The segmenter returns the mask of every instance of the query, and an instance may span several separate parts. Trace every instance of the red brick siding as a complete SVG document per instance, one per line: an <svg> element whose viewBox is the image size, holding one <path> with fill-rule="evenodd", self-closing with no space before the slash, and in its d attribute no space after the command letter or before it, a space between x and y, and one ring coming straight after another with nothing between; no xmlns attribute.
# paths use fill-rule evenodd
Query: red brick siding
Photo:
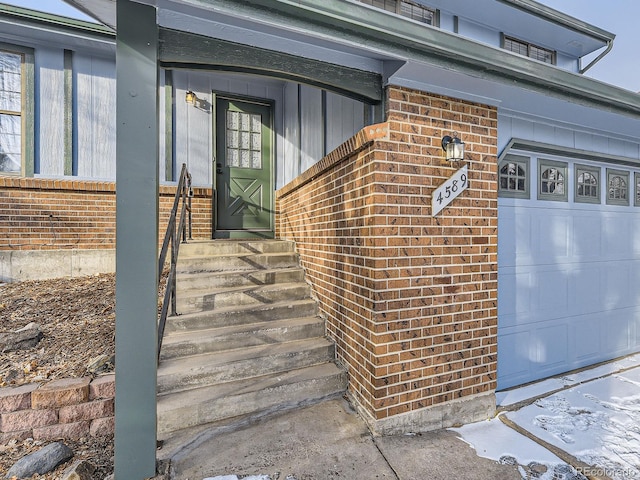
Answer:
<svg viewBox="0 0 640 480"><path fill-rule="evenodd" d="M337 343L338 358L349 368L351 395L377 419L495 390L497 323L497 204L496 163L497 113L495 108L402 88L389 87L387 110L388 137L351 144L353 154L343 152L306 174L306 178L277 192L277 237L295 240L303 263L328 322L328 331ZM431 214L431 193L465 163L469 166L470 187L434 218ZM445 162L440 145L442 136L456 131L466 144L465 162Z"/></svg>
<svg viewBox="0 0 640 480"><path fill-rule="evenodd" d="M115 249L115 213L116 203L115 183L111 182L5 177L0 177L0 250L104 249ZM211 189L195 188L193 202L193 237L205 239L211 237ZM160 241L164 235L175 193L175 187L163 186L160 190Z"/></svg>

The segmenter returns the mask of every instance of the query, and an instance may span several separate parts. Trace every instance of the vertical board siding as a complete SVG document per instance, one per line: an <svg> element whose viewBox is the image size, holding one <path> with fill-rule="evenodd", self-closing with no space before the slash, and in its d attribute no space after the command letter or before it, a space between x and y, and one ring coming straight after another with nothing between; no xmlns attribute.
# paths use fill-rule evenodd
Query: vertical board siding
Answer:
<svg viewBox="0 0 640 480"><path fill-rule="evenodd" d="M300 157L300 135L299 106L298 85L293 83L287 83L284 88L284 120L283 141L284 147L283 156L278 159L283 161L278 164L278 180L276 188L280 188L292 181L300 173L299 169Z"/></svg>
<svg viewBox="0 0 640 480"><path fill-rule="evenodd" d="M300 92L301 138L300 173L306 170L318 161L324 156L324 124L322 104L322 91L316 88L301 85Z"/></svg>
<svg viewBox="0 0 640 480"><path fill-rule="evenodd" d="M103 179L115 179L115 144L116 140L115 103L115 62L95 57L78 55L73 59L77 77L77 110L78 114L76 119L78 135L78 176L86 178Z"/></svg>
<svg viewBox="0 0 640 480"><path fill-rule="evenodd" d="M37 162L39 166L39 174L47 176L59 176L64 175L64 142L65 136L63 119L65 106L64 95L64 51L60 49L39 48L35 53L37 90L36 94L37 104L37 129L36 134L38 139Z"/></svg>
<svg viewBox="0 0 640 480"><path fill-rule="evenodd" d="M345 97L329 92L326 93L326 139L327 153L332 151L359 131L365 126L364 111L364 105L362 102Z"/></svg>

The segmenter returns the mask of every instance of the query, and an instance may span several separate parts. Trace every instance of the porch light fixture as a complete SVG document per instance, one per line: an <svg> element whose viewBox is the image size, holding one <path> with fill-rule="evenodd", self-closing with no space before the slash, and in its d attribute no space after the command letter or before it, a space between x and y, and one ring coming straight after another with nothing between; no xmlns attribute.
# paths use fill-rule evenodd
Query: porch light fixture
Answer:
<svg viewBox="0 0 640 480"><path fill-rule="evenodd" d="M453 136L446 135L443 137L441 142L442 148L445 152L446 160L451 161L456 161L464 159L464 148L465 144L458 137L456 133L453 133Z"/></svg>
<svg viewBox="0 0 640 480"><path fill-rule="evenodd" d="M187 104L194 105L194 107L197 103L198 99L196 95L193 91L190 90L186 92L185 100Z"/></svg>

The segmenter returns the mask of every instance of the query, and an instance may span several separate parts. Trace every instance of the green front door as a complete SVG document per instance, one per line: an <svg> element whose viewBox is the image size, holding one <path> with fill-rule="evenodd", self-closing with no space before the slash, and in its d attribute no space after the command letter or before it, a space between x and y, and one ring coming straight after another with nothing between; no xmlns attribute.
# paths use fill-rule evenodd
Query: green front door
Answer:
<svg viewBox="0 0 640 480"><path fill-rule="evenodd" d="M215 188L217 193L215 203L215 226L214 237L219 238L273 237L272 122L271 108L269 104L216 96L216 140Z"/></svg>

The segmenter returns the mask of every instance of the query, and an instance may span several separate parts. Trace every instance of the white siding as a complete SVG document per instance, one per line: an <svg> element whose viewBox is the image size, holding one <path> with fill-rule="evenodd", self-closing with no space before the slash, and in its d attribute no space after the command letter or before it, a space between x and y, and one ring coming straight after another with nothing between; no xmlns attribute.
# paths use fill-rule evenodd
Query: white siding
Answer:
<svg viewBox="0 0 640 480"><path fill-rule="evenodd" d="M81 55L75 55L73 63L75 76L77 84L77 104L74 128L77 132L78 177L115 180L116 124L115 120L116 108L115 62L100 58Z"/></svg>
<svg viewBox="0 0 640 480"><path fill-rule="evenodd" d="M37 128L36 135L39 147L37 153L37 157L39 161L39 174L46 176L59 176L64 175L64 50L58 49L38 48L36 52L35 59L37 92L36 97L37 113Z"/></svg>

